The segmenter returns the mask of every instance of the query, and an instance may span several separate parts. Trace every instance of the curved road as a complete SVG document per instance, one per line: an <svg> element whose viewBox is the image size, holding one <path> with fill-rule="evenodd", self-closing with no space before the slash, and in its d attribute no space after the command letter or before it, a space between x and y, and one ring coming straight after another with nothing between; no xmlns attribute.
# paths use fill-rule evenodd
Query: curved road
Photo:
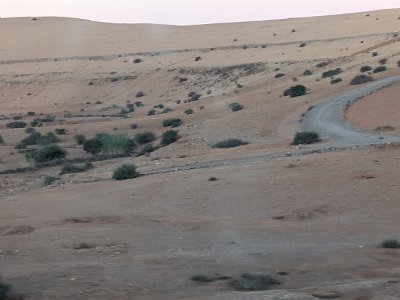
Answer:
<svg viewBox="0 0 400 300"><path fill-rule="evenodd" d="M400 75L369 83L341 95L332 97L320 104L314 107L305 114L302 123L302 130L318 132L323 139L330 139L330 147L343 147L362 146L374 144L380 144L392 142L400 142L400 137L381 134L359 130L352 127L344 121L344 116L346 108L357 100L378 90L400 81Z"/></svg>

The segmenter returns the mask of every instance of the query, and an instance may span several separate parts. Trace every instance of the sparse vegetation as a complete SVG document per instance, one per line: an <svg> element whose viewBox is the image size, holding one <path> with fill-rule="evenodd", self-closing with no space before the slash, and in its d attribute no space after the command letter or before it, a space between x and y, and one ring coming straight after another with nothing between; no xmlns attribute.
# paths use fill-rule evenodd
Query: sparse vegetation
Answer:
<svg viewBox="0 0 400 300"><path fill-rule="evenodd" d="M240 140L241 139L229 139L225 140L218 142L213 145L213 148L229 148L236 147L249 144L248 143L248 142Z"/></svg>
<svg viewBox="0 0 400 300"><path fill-rule="evenodd" d="M139 91L141 92L137 92L136 95L137 98L142 97L145 95L143 91Z"/></svg>
<svg viewBox="0 0 400 300"><path fill-rule="evenodd" d="M281 284L281 281L269 275L256 275L247 273L243 273L229 282L229 287L235 290L240 291L258 291L265 290L269 289L272 285L277 285Z"/></svg>
<svg viewBox="0 0 400 300"><path fill-rule="evenodd" d="M236 112L242 110L244 108L243 105L242 105L238 103L231 103L228 105L232 112Z"/></svg>
<svg viewBox="0 0 400 300"><path fill-rule="evenodd" d="M177 141L180 137L178 133L178 131L172 130L168 130L162 134L161 144L162 146L166 146L173 143Z"/></svg>
<svg viewBox="0 0 400 300"><path fill-rule="evenodd" d="M69 163L66 164L62 167L60 175L76 173L83 172L89 169L93 168L93 164L90 162L86 162L82 165L77 165Z"/></svg>
<svg viewBox="0 0 400 300"><path fill-rule="evenodd" d="M289 96L292 98L301 96L306 94L306 87L302 85L295 85L297 86L293 86L288 89L284 91L283 95L285 96Z"/></svg>
<svg viewBox="0 0 400 300"><path fill-rule="evenodd" d="M137 170L136 166L132 164L124 164L121 166L116 170L115 170L113 175L113 179L118 180L124 180L136 178L140 176L140 174Z"/></svg>
<svg viewBox="0 0 400 300"><path fill-rule="evenodd" d="M6 124L7 128L13 129L16 128L25 128L27 124L25 122L21 121L13 121L15 122L11 122Z"/></svg>
<svg viewBox="0 0 400 300"><path fill-rule="evenodd" d="M67 130L63 128L57 128L56 130L55 128L55 133L58 135L65 135L67 134Z"/></svg>
<svg viewBox="0 0 400 300"><path fill-rule="evenodd" d="M311 144L320 141L320 138L318 133L309 131L306 131L302 132L297 132L292 142L293 145L307 144Z"/></svg>
<svg viewBox="0 0 400 300"><path fill-rule="evenodd" d="M156 135L152 132L146 131L148 132L144 132L136 134L134 140L139 144L144 144L149 143L155 141L156 137Z"/></svg>
<svg viewBox="0 0 400 300"><path fill-rule="evenodd" d="M173 119L167 119L162 122L164 128L165 127L178 127L182 125L182 120L177 118Z"/></svg>
<svg viewBox="0 0 400 300"><path fill-rule="evenodd" d="M127 137L123 135L112 135L104 133L99 133L101 134L96 134L95 138L101 142L101 152L106 155L121 155L129 153L135 147L135 143L134 140Z"/></svg>
<svg viewBox="0 0 400 300"><path fill-rule="evenodd" d="M351 85L356 85L366 83L372 81L373 81L373 79L372 77L361 74L362 75L358 75L353 78L350 82Z"/></svg>

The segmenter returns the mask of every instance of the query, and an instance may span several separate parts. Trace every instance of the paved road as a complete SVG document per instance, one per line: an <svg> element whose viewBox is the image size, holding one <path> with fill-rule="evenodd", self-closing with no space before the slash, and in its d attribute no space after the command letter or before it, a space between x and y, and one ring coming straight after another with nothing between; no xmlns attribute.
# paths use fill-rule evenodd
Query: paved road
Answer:
<svg viewBox="0 0 400 300"><path fill-rule="evenodd" d="M392 136L370 132L362 131L354 128L344 121L344 116L346 107L363 97L387 86L400 81L400 75L373 82L358 87L351 91L345 93L341 95L332 97L308 111L302 121L302 129L320 133L321 138L330 140L330 146L337 147L363 146L373 144L382 144L390 142L400 142L400 137L396 136Z"/></svg>

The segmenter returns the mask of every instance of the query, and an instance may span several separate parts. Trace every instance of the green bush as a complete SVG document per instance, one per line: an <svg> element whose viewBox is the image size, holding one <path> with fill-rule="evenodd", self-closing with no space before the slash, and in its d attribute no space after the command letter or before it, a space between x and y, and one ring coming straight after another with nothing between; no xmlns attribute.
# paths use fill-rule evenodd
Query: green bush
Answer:
<svg viewBox="0 0 400 300"><path fill-rule="evenodd" d="M339 83L343 81L342 78L335 78L337 79L333 79L329 82L332 84L336 84Z"/></svg>
<svg viewBox="0 0 400 300"><path fill-rule="evenodd" d="M152 109L148 111L147 116L151 116L156 114L156 111L153 109Z"/></svg>
<svg viewBox="0 0 400 300"><path fill-rule="evenodd" d="M364 75L362 74L363 75L358 75L353 78L350 82L351 85L356 85L366 83L374 80L373 79L373 78L369 76Z"/></svg>
<svg viewBox="0 0 400 300"><path fill-rule="evenodd" d="M0 136L0 144L4 144L4 140L1 134Z"/></svg>
<svg viewBox="0 0 400 300"><path fill-rule="evenodd" d="M381 247L384 248L392 249L396 249L400 248L400 242L395 239L386 239L388 240L384 240L381 244Z"/></svg>
<svg viewBox="0 0 400 300"><path fill-rule="evenodd" d="M102 147L103 145L100 139L96 138L92 138L92 139L87 140L83 143L83 147L84 151L93 155L95 155L101 152L102 151Z"/></svg>
<svg viewBox="0 0 400 300"><path fill-rule="evenodd" d="M43 126L42 123L37 120L33 120L31 123L31 126L34 127L42 127Z"/></svg>
<svg viewBox="0 0 400 300"><path fill-rule="evenodd" d="M231 103L227 106L231 109L232 112L236 112L242 110L244 108L243 105L242 105L238 103Z"/></svg>
<svg viewBox="0 0 400 300"><path fill-rule="evenodd" d="M21 116L17 115L18 116L13 116L13 120L17 120L15 121L20 120L23 118Z"/></svg>
<svg viewBox="0 0 400 300"><path fill-rule="evenodd" d="M74 138L75 142L79 145L83 145L85 143L86 139L86 137L82 134L78 134L74 136Z"/></svg>
<svg viewBox="0 0 400 300"><path fill-rule="evenodd" d="M283 95L285 96L289 96L292 98L301 96L306 94L306 87L302 85L295 85L297 86L293 86L286 90L285 90Z"/></svg>
<svg viewBox="0 0 400 300"><path fill-rule="evenodd" d="M164 128L165 127L178 127L182 125L182 120L177 118L173 119L167 119L162 122Z"/></svg>
<svg viewBox="0 0 400 300"><path fill-rule="evenodd" d="M37 119L34 120L36 120L43 123L47 123L54 122L55 120L55 116L50 115L46 115L45 117Z"/></svg>
<svg viewBox="0 0 400 300"><path fill-rule="evenodd" d="M34 116L35 114L36 113L32 111L28 111L30 112L27 112L27 116Z"/></svg>
<svg viewBox="0 0 400 300"><path fill-rule="evenodd" d="M308 70L306 70L303 72L303 76L309 76L313 74L312 71Z"/></svg>
<svg viewBox="0 0 400 300"><path fill-rule="evenodd" d="M28 152L25 153L28 161L32 160L38 163L41 163L54 160L57 159L61 159L66 157L67 153L67 151L56 145L49 145L37 150L32 151Z"/></svg>
<svg viewBox="0 0 400 300"><path fill-rule="evenodd" d="M381 59L380 61L379 59L379 64L384 65L387 63L388 59Z"/></svg>
<svg viewBox="0 0 400 300"><path fill-rule="evenodd" d="M194 113L193 109L186 109L185 112L186 115L190 115Z"/></svg>
<svg viewBox="0 0 400 300"><path fill-rule="evenodd" d="M236 147L249 144L248 143L248 142L240 140L241 139L228 139L216 143L211 147L216 148L229 148Z"/></svg>
<svg viewBox="0 0 400 300"><path fill-rule="evenodd" d="M53 184L58 181L59 181L59 178L54 176L48 175L44 177L43 182L43 186L48 186ZM1 297L0 299L1 300Z"/></svg>
<svg viewBox="0 0 400 300"><path fill-rule="evenodd" d="M6 124L7 128L25 128L27 124L25 122L21 121L13 121L15 122L11 122Z"/></svg>
<svg viewBox="0 0 400 300"><path fill-rule="evenodd" d="M360 68L360 72L363 73L368 72L372 70L372 67L370 66L363 66Z"/></svg>
<svg viewBox="0 0 400 300"><path fill-rule="evenodd" d="M135 146L135 144L134 140L127 137L123 135L113 135L102 133L100 134L96 134L96 139L100 140L101 144L102 144L101 149L101 151L105 154L110 154L114 155L119 154L126 154L130 152Z"/></svg>
<svg viewBox="0 0 400 300"><path fill-rule="evenodd" d="M30 127L25 129L25 133L31 134L31 133L35 132L35 129Z"/></svg>
<svg viewBox="0 0 400 300"><path fill-rule="evenodd" d="M381 65L383 66L379 66L375 68L374 67L373 73L379 73L387 70L386 66Z"/></svg>
<svg viewBox="0 0 400 300"><path fill-rule="evenodd" d="M123 180L136 178L140 176L140 173L136 170L136 166L132 164L124 164L121 166L116 170L115 170L113 175L113 179L118 180Z"/></svg>
<svg viewBox="0 0 400 300"><path fill-rule="evenodd" d="M305 132L297 132L293 140L292 144L294 145L307 144L311 144L320 141L320 138L318 133L307 131L303 131Z"/></svg>
<svg viewBox="0 0 400 300"><path fill-rule="evenodd" d="M178 131L173 130L169 130L165 132L162 135L161 145L164 146L166 146L173 143L177 141L180 137L178 133Z"/></svg>
<svg viewBox="0 0 400 300"><path fill-rule="evenodd" d="M339 74L343 72L341 68L337 68L333 70L329 70L325 72L322 74L322 78L332 77Z"/></svg>
<svg viewBox="0 0 400 300"><path fill-rule="evenodd" d="M131 125L130 123L130 128L133 129L137 129L138 128L138 124L134 123L132 123Z"/></svg>
<svg viewBox="0 0 400 300"><path fill-rule="evenodd" d="M58 143L60 141L58 137L53 133L51 132L49 132L44 135L40 136L39 141L38 139L38 144L41 145L50 145L48 144Z"/></svg>
<svg viewBox="0 0 400 300"><path fill-rule="evenodd" d="M136 96L137 97L143 97L145 95L143 91L141 91L137 93Z"/></svg>
<svg viewBox="0 0 400 300"><path fill-rule="evenodd" d="M55 133L58 135L65 135L67 134L67 130L63 128L57 128L56 130L55 128Z"/></svg>
<svg viewBox="0 0 400 300"><path fill-rule="evenodd" d="M137 154L138 157L141 156L148 154L156 150L158 148L156 147L151 143L149 144L145 144Z"/></svg>
<svg viewBox="0 0 400 300"><path fill-rule="evenodd" d="M141 132L143 133L136 134L134 140L139 144L144 144L149 143L155 141L156 137L156 136L154 133L150 132Z"/></svg>
<svg viewBox="0 0 400 300"><path fill-rule="evenodd" d="M0 276L0 300L5 300L9 299L9 294L12 288L13 287L9 284L4 283L2 278Z"/></svg>

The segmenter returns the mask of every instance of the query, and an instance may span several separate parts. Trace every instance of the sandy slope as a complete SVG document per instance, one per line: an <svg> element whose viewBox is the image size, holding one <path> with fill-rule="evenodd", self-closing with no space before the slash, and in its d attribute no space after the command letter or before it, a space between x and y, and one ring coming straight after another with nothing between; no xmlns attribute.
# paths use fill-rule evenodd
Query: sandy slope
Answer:
<svg viewBox="0 0 400 300"><path fill-rule="evenodd" d="M60 184L43 188L40 183L46 174L59 175L60 165L31 172L0 175L0 271L26 299L215 299L250 297L269 299L267 294L232 294L225 282L198 284L188 280L191 275L219 273L231 276L244 271L275 274L280 270L288 272L275 296L280 300L289 288L293 299L318 299L311 294L337 292L344 299L396 299L398 284L390 279L398 277L397 250L383 250L376 247L383 238L397 237L398 207L398 150L396 146L342 151L294 157L284 153L299 151L290 145L302 114L312 105L354 89L349 83L363 65L377 66L386 57L388 71L373 75L375 81L399 74L399 9L339 16L259 22L181 27L154 25L117 25L62 18L0 19L0 133L6 143L0 146L0 171L26 166L23 155L13 148L26 134L23 129L7 129L5 125L18 115L28 124L39 115L53 114L57 120L38 129L42 133L65 127L69 134L60 137L71 158L87 156L72 138L78 132L90 137L100 132L132 135L149 129L159 135L165 131L161 120L181 117L184 126L177 128L182 137L178 142L153 152L149 157L128 157L94 163L95 168L86 172L62 176ZM366 97L350 108L346 117L357 127L369 129L388 124L395 126L395 135L399 128L395 85ZM143 173L186 166L183 171L145 176L131 181L115 182L110 179L115 168L127 162L136 164ZM210 145L225 138L239 138L249 141L249 145L231 149L213 149ZM283 90L295 84L304 84L308 89L307 95L296 98L282 97ZM342 67L342 82L332 85L329 78L320 78L324 71ZM123 117L117 115L128 102L142 101L144 105ZM161 104L173 111L164 114L158 107L154 116L148 116L148 111ZM227 106L233 102L241 103L245 109L234 113ZM190 92L202 94L200 100L186 103ZM91 249L76 249L84 241ZM188 169L197 162L204 168ZM313 71L311 76L302 75L306 69ZM195 111L191 116L184 113L189 108ZM329 62L325 67L316 67L320 62ZM144 91L144 97L136 98L138 91ZM208 182L210 175L221 180ZM138 124L138 129L129 129L132 123ZM36 116L26 116L31 110Z"/></svg>

